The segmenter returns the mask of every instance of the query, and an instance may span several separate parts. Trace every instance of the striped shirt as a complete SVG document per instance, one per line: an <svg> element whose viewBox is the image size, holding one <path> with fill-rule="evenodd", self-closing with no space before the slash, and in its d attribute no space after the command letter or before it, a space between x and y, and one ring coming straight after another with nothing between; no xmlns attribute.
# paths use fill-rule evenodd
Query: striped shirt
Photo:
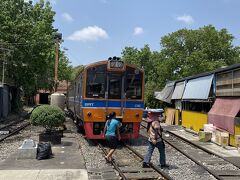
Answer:
<svg viewBox="0 0 240 180"><path fill-rule="evenodd" d="M151 142L153 142L153 140L156 140L158 142L162 141L162 139L160 135L162 135L161 130L160 122L158 121L153 121L150 126L148 133L149 135L149 139L147 139Z"/></svg>

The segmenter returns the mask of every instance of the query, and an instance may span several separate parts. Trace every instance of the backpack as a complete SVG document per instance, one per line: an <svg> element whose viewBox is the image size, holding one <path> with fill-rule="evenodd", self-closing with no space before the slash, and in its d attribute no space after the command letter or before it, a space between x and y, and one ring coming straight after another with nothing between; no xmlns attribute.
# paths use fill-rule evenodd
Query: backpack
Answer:
<svg viewBox="0 0 240 180"><path fill-rule="evenodd" d="M153 130L154 130L156 134L156 130L157 132L157 133L162 140L162 134L163 130L160 124L160 121L159 123L160 128L158 132L156 129L152 126L152 123L150 123L148 131L149 131L149 130L151 126Z"/></svg>

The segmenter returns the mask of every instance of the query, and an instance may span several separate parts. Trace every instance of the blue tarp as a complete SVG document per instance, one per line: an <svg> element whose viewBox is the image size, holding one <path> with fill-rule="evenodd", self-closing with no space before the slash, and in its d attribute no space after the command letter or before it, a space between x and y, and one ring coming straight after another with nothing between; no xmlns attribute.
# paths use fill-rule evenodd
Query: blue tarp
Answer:
<svg viewBox="0 0 240 180"><path fill-rule="evenodd" d="M209 94L212 83L213 77L214 76L212 73L211 75L197 78L189 80L186 85L182 99L185 100L191 100L189 99L198 100L207 100L209 98Z"/></svg>
<svg viewBox="0 0 240 180"><path fill-rule="evenodd" d="M144 111L153 112L160 113L164 112L164 110L160 108L161 109L147 109Z"/></svg>

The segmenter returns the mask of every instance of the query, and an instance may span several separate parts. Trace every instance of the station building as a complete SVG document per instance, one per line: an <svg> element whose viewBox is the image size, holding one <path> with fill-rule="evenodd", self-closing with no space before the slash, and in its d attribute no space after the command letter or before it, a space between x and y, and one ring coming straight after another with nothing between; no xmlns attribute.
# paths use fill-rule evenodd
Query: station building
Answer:
<svg viewBox="0 0 240 180"><path fill-rule="evenodd" d="M0 120L5 118L13 111L17 108L16 105L16 99L17 91L16 87L9 84L3 83L5 84L0 84Z"/></svg>
<svg viewBox="0 0 240 180"><path fill-rule="evenodd" d="M229 134L229 144L235 146L235 141L236 135L240 135L240 64L236 64L231 66L200 74L175 81L167 82L165 86L161 92L155 92L155 98L166 103L167 107L165 111L166 117L166 122L169 124L182 125L183 127L191 129L198 132L204 128L204 124L213 124L218 129Z"/></svg>
<svg viewBox="0 0 240 180"><path fill-rule="evenodd" d="M54 93L53 91L46 89L39 89L37 93L34 98L35 104L50 104L50 97L52 93ZM57 92L65 95L67 94L69 84L71 83L65 80L62 81L59 81L57 89Z"/></svg>

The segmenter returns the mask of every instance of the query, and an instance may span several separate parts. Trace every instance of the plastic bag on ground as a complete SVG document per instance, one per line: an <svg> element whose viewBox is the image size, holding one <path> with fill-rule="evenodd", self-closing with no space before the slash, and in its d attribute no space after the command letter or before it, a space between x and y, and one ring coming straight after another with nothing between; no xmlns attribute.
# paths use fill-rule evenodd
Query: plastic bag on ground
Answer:
<svg viewBox="0 0 240 180"><path fill-rule="evenodd" d="M51 145L50 143L39 143L37 149L37 159L40 160L44 159L48 159L52 156L52 152Z"/></svg>

